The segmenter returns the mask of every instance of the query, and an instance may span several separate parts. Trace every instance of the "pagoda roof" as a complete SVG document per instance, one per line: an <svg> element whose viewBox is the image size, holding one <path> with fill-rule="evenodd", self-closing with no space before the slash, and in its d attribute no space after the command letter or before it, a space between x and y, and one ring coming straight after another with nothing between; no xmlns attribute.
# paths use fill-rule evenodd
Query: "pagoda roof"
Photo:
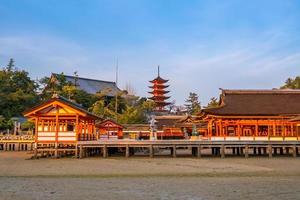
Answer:
<svg viewBox="0 0 300 200"><path fill-rule="evenodd" d="M168 96L153 96L148 99L151 99L155 101L157 101L161 99L161 100L165 100L171 98Z"/></svg>
<svg viewBox="0 0 300 200"><path fill-rule="evenodd" d="M168 85L159 84L154 86L152 85L153 86L148 86L148 87L153 89L160 88L166 88L170 86Z"/></svg>
<svg viewBox="0 0 300 200"><path fill-rule="evenodd" d="M156 104L160 106L163 105L167 105L172 104L170 102L160 101L155 101L155 105Z"/></svg>
<svg viewBox="0 0 300 200"><path fill-rule="evenodd" d="M168 93L171 91L159 90L155 90L147 93L153 94L155 93L164 94Z"/></svg>
<svg viewBox="0 0 300 200"><path fill-rule="evenodd" d="M166 80L162 78L159 76L158 77L148 82L155 83L157 82L158 83L166 83L170 80Z"/></svg>
<svg viewBox="0 0 300 200"><path fill-rule="evenodd" d="M263 90L223 90L220 99L220 103L219 107L203 109L203 114L221 115L244 116L261 116L296 115L300 115L300 90L283 89Z"/></svg>

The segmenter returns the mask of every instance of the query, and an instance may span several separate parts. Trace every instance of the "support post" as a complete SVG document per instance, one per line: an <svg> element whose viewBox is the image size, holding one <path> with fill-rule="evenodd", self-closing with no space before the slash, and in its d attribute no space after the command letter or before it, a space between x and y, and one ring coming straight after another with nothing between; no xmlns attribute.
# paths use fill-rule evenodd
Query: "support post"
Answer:
<svg viewBox="0 0 300 200"><path fill-rule="evenodd" d="M105 146L104 144L103 149L103 158L107 158L108 154L107 150L108 151L106 144Z"/></svg>
<svg viewBox="0 0 300 200"><path fill-rule="evenodd" d="M172 155L174 159L176 156L176 145L173 145L173 155Z"/></svg>
<svg viewBox="0 0 300 200"><path fill-rule="evenodd" d="M78 145L76 143L75 148L75 158L78 158Z"/></svg>
<svg viewBox="0 0 300 200"><path fill-rule="evenodd" d="M36 155L38 154L37 143L34 143L34 157L36 160L38 156Z"/></svg>
<svg viewBox="0 0 300 200"><path fill-rule="evenodd" d="M154 154L153 153L153 145L150 145L149 148L149 154L150 158L153 158Z"/></svg>
<svg viewBox="0 0 300 200"><path fill-rule="evenodd" d="M200 144L197 148L197 157L200 158L201 158L201 150L202 148Z"/></svg>
<svg viewBox="0 0 300 200"><path fill-rule="evenodd" d="M269 158L272 158L272 145L268 145L268 152Z"/></svg>
<svg viewBox="0 0 300 200"><path fill-rule="evenodd" d="M293 145L292 150L294 159L295 158L297 157L297 150L296 145Z"/></svg>
<svg viewBox="0 0 300 200"><path fill-rule="evenodd" d="M84 158L83 157L83 149L82 145L80 145L79 158L80 159Z"/></svg>
<svg viewBox="0 0 300 200"><path fill-rule="evenodd" d="M55 158L58 158L58 143L55 143Z"/></svg>
<svg viewBox="0 0 300 200"><path fill-rule="evenodd" d="M126 149L125 156L127 158L130 156L129 145L126 145Z"/></svg>
<svg viewBox="0 0 300 200"><path fill-rule="evenodd" d="M245 149L245 158L248 158L249 156L249 146L250 145L246 144Z"/></svg>
<svg viewBox="0 0 300 200"><path fill-rule="evenodd" d="M225 158L225 145L223 143L221 146L221 158Z"/></svg>

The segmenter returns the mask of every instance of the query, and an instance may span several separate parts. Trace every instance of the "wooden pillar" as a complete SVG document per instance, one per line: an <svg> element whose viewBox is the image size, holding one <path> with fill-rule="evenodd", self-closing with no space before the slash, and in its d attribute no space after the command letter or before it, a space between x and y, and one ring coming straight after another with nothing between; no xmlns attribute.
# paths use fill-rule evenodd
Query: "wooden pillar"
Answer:
<svg viewBox="0 0 300 200"><path fill-rule="evenodd" d="M176 145L173 145L173 155L172 155L175 159L176 155Z"/></svg>
<svg viewBox="0 0 300 200"><path fill-rule="evenodd" d="M78 145L76 143L75 148L75 158L78 158Z"/></svg>
<svg viewBox="0 0 300 200"><path fill-rule="evenodd" d="M107 158L108 154L108 150L106 145L104 145L103 148L103 158Z"/></svg>
<svg viewBox="0 0 300 200"><path fill-rule="evenodd" d="M37 143L35 143L34 150L34 157L36 160L38 156L36 155L38 154Z"/></svg>
<svg viewBox="0 0 300 200"><path fill-rule="evenodd" d="M258 135L258 121L256 119L255 130L255 137L259 136Z"/></svg>
<svg viewBox="0 0 300 200"><path fill-rule="evenodd" d="M154 155L153 150L153 145L150 145L149 148L149 154L150 158L153 158Z"/></svg>
<svg viewBox="0 0 300 200"><path fill-rule="evenodd" d="M82 145L80 145L79 152L79 159L82 159L83 157L83 149Z"/></svg>
<svg viewBox="0 0 300 200"><path fill-rule="evenodd" d="M268 152L269 158L272 158L272 145L268 145Z"/></svg>
<svg viewBox="0 0 300 200"><path fill-rule="evenodd" d="M128 158L130 156L129 145L126 145L126 150L125 157Z"/></svg>
<svg viewBox="0 0 300 200"><path fill-rule="evenodd" d="M18 142L19 143L15 143L15 151L20 151L20 143Z"/></svg>
<svg viewBox="0 0 300 200"><path fill-rule="evenodd" d="M201 158L201 150L202 148L200 144L197 148L197 157L200 158Z"/></svg>
<svg viewBox="0 0 300 200"><path fill-rule="evenodd" d="M277 135L276 134L276 125L274 120L273 122L273 136Z"/></svg>
<svg viewBox="0 0 300 200"><path fill-rule="evenodd" d="M246 144L245 149L245 158L248 158L249 156L249 146L250 145Z"/></svg>
<svg viewBox="0 0 300 200"><path fill-rule="evenodd" d="M221 146L221 158L225 158L225 145L223 143Z"/></svg>
<svg viewBox="0 0 300 200"><path fill-rule="evenodd" d="M240 140L241 133L240 132L240 121L238 121L237 126L237 135ZM233 149L234 149L234 148L233 147Z"/></svg>
<svg viewBox="0 0 300 200"><path fill-rule="evenodd" d="M292 148L292 154L295 159L297 156L297 150L296 145L293 145Z"/></svg>

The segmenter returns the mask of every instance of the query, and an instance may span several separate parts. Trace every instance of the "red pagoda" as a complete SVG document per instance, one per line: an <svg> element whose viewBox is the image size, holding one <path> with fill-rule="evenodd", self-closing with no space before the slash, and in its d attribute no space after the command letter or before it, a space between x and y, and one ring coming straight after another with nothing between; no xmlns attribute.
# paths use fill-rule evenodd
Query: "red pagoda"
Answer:
<svg viewBox="0 0 300 200"><path fill-rule="evenodd" d="M165 111L164 107L168 105L171 103L165 101L170 98L169 96L165 96L165 94L169 93L169 91L164 90L170 86L165 84L169 81L160 77L159 65L158 68L158 77L153 80L149 82L153 85L148 87L152 89L151 93L150 91L149 93L153 96L148 99L152 99L155 102L156 106L155 111L161 112Z"/></svg>

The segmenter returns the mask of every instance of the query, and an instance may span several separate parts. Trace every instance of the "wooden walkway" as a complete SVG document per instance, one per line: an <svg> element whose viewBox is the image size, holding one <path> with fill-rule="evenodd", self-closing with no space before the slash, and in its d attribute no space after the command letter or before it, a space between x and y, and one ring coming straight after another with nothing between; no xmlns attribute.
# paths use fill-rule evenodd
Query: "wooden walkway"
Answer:
<svg viewBox="0 0 300 200"><path fill-rule="evenodd" d="M29 151L33 150L34 144L34 140L0 140L0 150L7 151Z"/></svg>
<svg viewBox="0 0 300 200"><path fill-rule="evenodd" d="M79 141L76 146L75 151L75 157L80 158L95 155L100 155L105 158L109 156L113 149L124 149L125 153L125 157L129 157L135 155L135 148L139 148L148 149L148 157L155 157L155 149L170 149L170 157L177 157L177 151L184 149L191 149L191 155L200 158L203 152L210 152L210 155L223 157L224 159L226 155L241 155L247 158L251 155L264 155L271 157L274 155L289 155L296 157L299 155L300 141L214 141L192 140L157 140L153 141L147 140L140 141L134 140L110 140L106 141Z"/></svg>

